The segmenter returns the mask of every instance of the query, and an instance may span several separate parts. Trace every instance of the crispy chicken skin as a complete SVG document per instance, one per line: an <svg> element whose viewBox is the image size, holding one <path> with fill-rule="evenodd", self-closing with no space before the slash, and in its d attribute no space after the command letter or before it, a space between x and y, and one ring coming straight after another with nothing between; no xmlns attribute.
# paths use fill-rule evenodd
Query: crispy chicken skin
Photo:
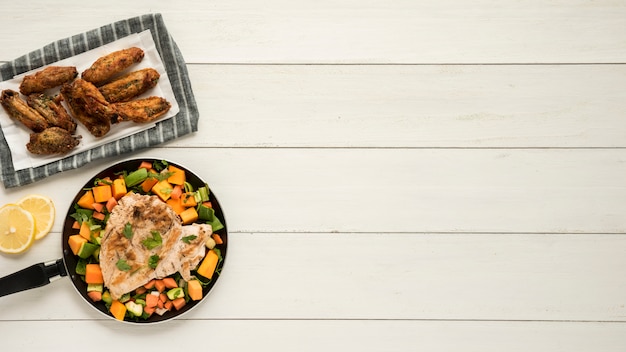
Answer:
<svg viewBox="0 0 626 352"><path fill-rule="evenodd" d="M35 132L40 132L49 127L49 125L45 118L34 109L28 106L26 102L21 99L18 92L10 89L5 89L0 95L0 102L10 117L18 121L30 129Z"/></svg>
<svg viewBox="0 0 626 352"><path fill-rule="evenodd" d="M141 61L144 56L144 52L142 49L135 47L116 51L101 57L94 62L91 66L82 73L81 77L85 80L99 86L105 83L132 65Z"/></svg>
<svg viewBox="0 0 626 352"><path fill-rule="evenodd" d="M110 121L115 115L114 111L106 101L98 89L92 84L82 79L77 79L72 82L64 84L61 88L61 94L67 103L73 116L88 129L89 132L96 137L101 137L110 131Z"/></svg>
<svg viewBox="0 0 626 352"><path fill-rule="evenodd" d="M146 68L141 70L135 71L128 74L100 87L99 89L107 101L111 103L128 101L136 97L157 85L160 75L154 68Z"/></svg>
<svg viewBox="0 0 626 352"><path fill-rule="evenodd" d="M72 136L72 134L68 131L59 127L50 127L39 133L30 133L30 140L26 147L29 152L40 155L61 154L67 153L79 144L79 137Z"/></svg>
<svg viewBox="0 0 626 352"><path fill-rule="evenodd" d="M116 119L112 120L113 122L128 121L132 121L138 123L150 122L155 120L165 114L171 108L171 104L165 99L161 97L153 96L148 98L132 100L133 101L112 104L113 107L118 115Z"/></svg>
<svg viewBox="0 0 626 352"><path fill-rule="evenodd" d="M26 75L23 79L19 89L22 94L29 95L33 93L42 92L47 89L59 86L72 80L77 76L77 69L73 66L49 66L44 69L37 72L31 75Z"/></svg>
<svg viewBox="0 0 626 352"><path fill-rule="evenodd" d="M26 101L29 106L37 111L41 115L43 116L50 126L54 126L62 128L71 133L76 132L76 124L61 103L62 98L59 95L53 98L42 93L33 93L28 96Z"/></svg>

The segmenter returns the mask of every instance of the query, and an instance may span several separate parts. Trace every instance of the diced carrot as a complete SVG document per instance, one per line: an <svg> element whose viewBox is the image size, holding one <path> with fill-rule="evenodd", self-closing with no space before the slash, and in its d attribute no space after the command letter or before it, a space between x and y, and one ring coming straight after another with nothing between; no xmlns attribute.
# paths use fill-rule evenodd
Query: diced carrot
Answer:
<svg viewBox="0 0 626 352"><path fill-rule="evenodd" d="M213 250L209 250L202 262L197 270L198 274L208 279L211 279L216 268L219 260L217 253Z"/></svg>
<svg viewBox="0 0 626 352"><path fill-rule="evenodd" d="M126 306L118 300L114 300L111 305L109 309L109 310L114 317L118 320L124 320L124 317L126 313Z"/></svg>
<svg viewBox="0 0 626 352"><path fill-rule="evenodd" d="M168 298L166 294L166 293L161 293L159 296L159 301L164 303L170 300Z"/></svg>
<svg viewBox="0 0 626 352"><path fill-rule="evenodd" d="M74 221L73 225L72 226L73 229L80 229L80 225L81 226L78 221Z"/></svg>
<svg viewBox="0 0 626 352"><path fill-rule="evenodd" d="M205 206L209 208L213 208L212 205L213 204L209 201L204 201L206 202L201 203Z"/></svg>
<svg viewBox="0 0 626 352"><path fill-rule="evenodd" d="M164 301L163 301L159 299L157 303L157 307L163 309L164 307Z"/></svg>
<svg viewBox="0 0 626 352"><path fill-rule="evenodd" d="M106 207L108 211L108 212L112 212L113 208L118 204L117 200L113 197L111 197L106 203Z"/></svg>
<svg viewBox="0 0 626 352"><path fill-rule="evenodd" d="M180 199L180 198L183 193L183 187L180 185L175 185L170 195L170 198L173 199L177 200Z"/></svg>
<svg viewBox="0 0 626 352"><path fill-rule="evenodd" d="M151 163L147 161L142 161L139 167L137 168L139 169L144 168L150 170L152 167L152 163Z"/></svg>
<svg viewBox="0 0 626 352"><path fill-rule="evenodd" d="M150 281L144 285L145 288L149 290L153 288L155 285L155 281L154 279Z"/></svg>
<svg viewBox="0 0 626 352"><path fill-rule="evenodd" d="M169 301L164 302L164 308L168 310L172 310L171 309L173 305L172 301L167 300Z"/></svg>
<svg viewBox="0 0 626 352"><path fill-rule="evenodd" d="M85 281L88 284L99 284L104 283L102 272L99 264L87 264L86 266Z"/></svg>
<svg viewBox="0 0 626 352"><path fill-rule="evenodd" d="M162 292L165 290L165 285L161 279L157 279L159 280L155 280L155 284L154 286L157 290L157 291L161 293Z"/></svg>
<svg viewBox="0 0 626 352"><path fill-rule="evenodd" d="M174 173L167 179L169 183L170 183L178 185L182 185L185 183L186 179L185 175L185 171L175 166L169 164L168 171Z"/></svg>
<svg viewBox="0 0 626 352"><path fill-rule="evenodd" d="M202 299L203 293L201 284L198 279L193 279L189 281L188 280L187 286L189 297L193 300L197 300L195 301Z"/></svg>
<svg viewBox="0 0 626 352"><path fill-rule="evenodd" d="M156 307L151 307L145 306L144 308L144 312L149 316L153 314L156 310Z"/></svg>
<svg viewBox="0 0 626 352"><path fill-rule="evenodd" d="M102 300L102 293L98 291L91 291L87 293L90 298L93 300L91 301L97 302Z"/></svg>
<svg viewBox="0 0 626 352"><path fill-rule="evenodd" d="M107 176L108 177L106 177L97 181L99 182L95 185L98 186L105 185L109 185L111 182L111 178Z"/></svg>
<svg viewBox="0 0 626 352"><path fill-rule="evenodd" d="M104 204L100 203L93 203L92 205L93 209L97 212L103 212L104 208L105 208Z"/></svg>
<svg viewBox="0 0 626 352"><path fill-rule="evenodd" d="M164 283L165 287L169 289L178 287L177 283L176 282L173 278L169 277L167 277L162 279L163 283Z"/></svg>
<svg viewBox="0 0 626 352"><path fill-rule="evenodd" d="M220 235L216 233L214 233L211 235L216 244L222 244L224 243Z"/></svg>
<svg viewBox="0 0 626 352"><path fill-rule="evenodd" d="M78 200L77 204L81 207L86 209L90 209L94 210L92 204L96 202L95 201L93 193L91 190L87 190L79 200Z"/></svg>
<svg viewBox="0 0 626 352"><path fill-rule="evenodd" d="M109 201L107 200L112 197L112 190L110 185L100 185L102 186L97 186L92 188L92 190L95 202L98 203Z"/></svg>
<svg viewBox="0 0 626 352"><path fill-rule="evenodd" d="M153 177L148 177L147 179L142 182L141 187L144 192L149 192L152 188L158 181L159 180Z"/></svg>
<svg viewBox="0 0 626 352"><path fill-rule="evenodd" d="M106 215L104 213L100 212L94 212L92 215L93 218L99 220L103 221L105 219Z"/></svg>
<svg viewBox="0 0 626 352"><path fill-rule="evenodd" d="M159 299L159 296L154 295L150 294L147 294L146 297L145 302L146 300L146 307L156 307L158 303Z"/></svg>
<svg viewBox="0 0 626 352"><path fill-rule="evenodd" d="M176 214L180 215L186 208L182 206L180 198L176 199L171 198L166 201L166 203L172 208Z"/></svg>
<svg viewBox="0 0 626 352"><path fill-rule="evenodd" d="M136 289L135 290L135 294L140 295L146 292L148 290L145 287L141 286Z"/></svg>
<svg viewBox="0 0 626 352"><path fill-rule="evenodd" d="M176 310L180 310L185 304L186 303L184 297L179 297L181 298L177 298L171 301L173 305Z"/></svg>
<svg viewBox="0 0 626 352"><path fill-rule="evenodd" d="M190 192L186 192L188 193L184 193L181 197L182 200L181 203L184 207L195 207L197 204L194 194Z"/></svg>
<svg viewBox="0 0 626 352"><path fill-rule="evenodd" d="M124 178L118 178L113 181L112 190L112 196L117 200L121 198L127 193L127 189Z"/></svg>
<svg viewBox="0 0 626 352"><path fill-rule="evenodd" d="M68 243L74 255L78 255L78 253L82 244L89 241L80 235L78 233L77 235L73 235L69 236L68 241Z"/></svg>
<svg viewBox="0 0 626 352"><path fill-rule="evenodd" d="M194 207L190 207L178 215L182 218L181 219L183 224L188 224L192 223L198 219L198 214L195 208Z"/></svg>
<svg viewBox="0 0 626 352"><path fill-rule="evenodd" d="M79 233L79 235L86 239L87 241L91 240L91 232L89 224L87 221L83 221L80 228Z"/></svg>

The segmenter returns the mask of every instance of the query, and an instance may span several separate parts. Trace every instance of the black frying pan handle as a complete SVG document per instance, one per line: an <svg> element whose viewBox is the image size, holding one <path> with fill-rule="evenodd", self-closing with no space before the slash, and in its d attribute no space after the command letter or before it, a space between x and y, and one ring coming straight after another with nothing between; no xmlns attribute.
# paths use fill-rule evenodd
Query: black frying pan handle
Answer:
<svg viewBox="0 0 626 352"><path fill-rule="evenodd" d="M54 262L49 264L43 263L39 263L26 268L2 278L0 278L0 297L3 296L38 287L46 285L50 283L50 279L57 276L68 276L62 259L59 259Z"/></svg>

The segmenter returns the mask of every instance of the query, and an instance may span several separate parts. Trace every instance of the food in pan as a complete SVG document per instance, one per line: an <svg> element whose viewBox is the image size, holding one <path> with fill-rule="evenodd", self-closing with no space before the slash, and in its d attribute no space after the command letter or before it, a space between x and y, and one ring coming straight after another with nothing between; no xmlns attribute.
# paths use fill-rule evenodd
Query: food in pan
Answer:
<svg viewBox="0 0 626 352"><path fill-rule="evenodd" d="M74 136L68 131L59 127L50 127L38 133L30 133L30 139L26 146L27 150L32 153L41 155L64 154L75 148L80 143L80 136Z"/></svg>
<svg viewBox="0 0 626 352"><path fill-rule="evenodd" d="M144 123L153 121L165 114L171 108L171 104L165 99L161 97L153 96L148 98L132 100L133 101L111 104L117 114L113 122L130 121L137 123Z"/></svg>
<svg viewBox="0 0 626 352"><path fill-rule="evenodd" d="M111 212L101 239L100 264L105 285L109 289L112 299L119 299L124 294L146 284L153 279L161 279L179 271L185 281L191 280L190 268L196 268L200 261L205 255L205 245L212 232L211 226L204 224L198 224L182 226L181 220L171 207L154 195L143 195L131 193L121 198ZM128 270L120 270L118 263L123 262L127 265ZM182 237L194 236L193 240L183 241ZM150 266L151 258L159 258L155 260Z"/></svg>
<svg viewBox="0 0 626 352"><path fill-rule="evenodd" d="M76 67L72 66L49 66L33 74L25 76L22 81L19 88L20 92L25 95L42 92L48 89L59 86L74 79L78 75Z"/></svg>
<svg viewBox="0 0 626 352"><path fill-rule="evenodd" d="M115 116L115 112L104 98L98 89L91 83L79 78L70 83L64 84L61 88L61 93L64 99L67 103L71 113L79 122L83 124L92 135L96 137L101 137L110 131L111 123L111 119Z"/></svg>
<svg viewBox="0 0 626 352"><path fill-rule="evenodd" d="M21 99L18 92L10 89L2 90L0 97L0 102L10 117L19 122L34 132L40 132L49 127L49 125L45 118L39 114L36 110L28 106L26 102Z"/></svg>
<svg viewBox="0 0 626 352"><path fill-rule="evenodd" d="M101 57L94 62L89 68L82 72L81 77L85 80L99 86L105 83L132 65L141 61L144 56L144 52L142 49L135 47L125 49L116 51Z"/></svg>
<svg viewBox="0 0 626 352"><path fill-rule="evenodd" d="M95 180L95 186L87 189L78 197L71 218L75 219L68 240L68 246L77 258L76 272L87 285L87 295L95 302L104 302L107 311L118 320L146 320L153 314L163 315L172 310L180 310L189 300L201 300L203 287L211 284L221 270L225 240L218 234L225 228L213 209L211 196L207 184L193 185L186 178L185 170L163 161L143 161L138 167Z"/></svg>
<svg viewBox="0 0 626 352"><path fill-rule="evenodd" d="M66 130L71 133L76 132L76 124L61 103L62 98L61 96L51 97L41 93L34 93L27 96L27 104L45 118L49 125L59 127Z"/></svg>
<svg viewBox="0 0 626 352"><path fill-rule="evenodd" d="M112 103L128 101L156 86L160 77L159 73L154 68L145 68L128 74L98 88L108 102Z"/></svg>

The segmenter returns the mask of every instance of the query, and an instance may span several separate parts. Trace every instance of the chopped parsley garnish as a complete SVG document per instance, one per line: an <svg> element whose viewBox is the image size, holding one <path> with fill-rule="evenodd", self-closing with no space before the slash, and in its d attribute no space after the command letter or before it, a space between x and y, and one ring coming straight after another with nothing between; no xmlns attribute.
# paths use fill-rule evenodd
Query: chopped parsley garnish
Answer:
<svg viewBox="0 0 626 352"><path fill-rule="evenodd" d="M149 250L151 250L161 245L162 243L162 239L160 233L157 231L151 231L152 238L147 238L142 241L142 244Z"/></svg>
<svg viewBox="0 0 626 352"><path fill-rule="evenodd" d="M128 271L132 268L131 267L127 262L125 259L119 259L116 264L116 266L119 270L124 271Z"/></svg>
<svg viewBox="0 0 626 352"><path fill-rule="evenodd" d="M123 233L124 235L127 239L131 239L133 235L132 228L132 227L130 223L126 223L124 227Z"/></svg>
<svg viewBox="0 0 626 352"><path fill-rule="evenodd" d="M181 239L184 243L189 244L190 244L191 241L197 238L197 236L195 235L191 235L183 237Z"/></svg>
<svg viewBox="0 0 626 352"><path fill-rule="evenodd" d="M157 266L160 259L158 255L152 255L149 259L149 260L148 264L150 268L155 269Z"/></svg>
<svg viewBox="0 0 626 352"><path fill-rule="evenodd" d="M147 175L148 178L154 178L158 180L158 181L162 181L167 179L173 175L174 173L175 172L171 172L167 171L168 172L153 173L155 172L149 172Z"/></svg>
<svg viewBox="0 0 626 352"><path fill-rule="evenodd" d="M167 161L163 160L159 161L154 161L153 164L153 168L158 172L159 172L167 168L169 164L168 163Z"/></svg>

